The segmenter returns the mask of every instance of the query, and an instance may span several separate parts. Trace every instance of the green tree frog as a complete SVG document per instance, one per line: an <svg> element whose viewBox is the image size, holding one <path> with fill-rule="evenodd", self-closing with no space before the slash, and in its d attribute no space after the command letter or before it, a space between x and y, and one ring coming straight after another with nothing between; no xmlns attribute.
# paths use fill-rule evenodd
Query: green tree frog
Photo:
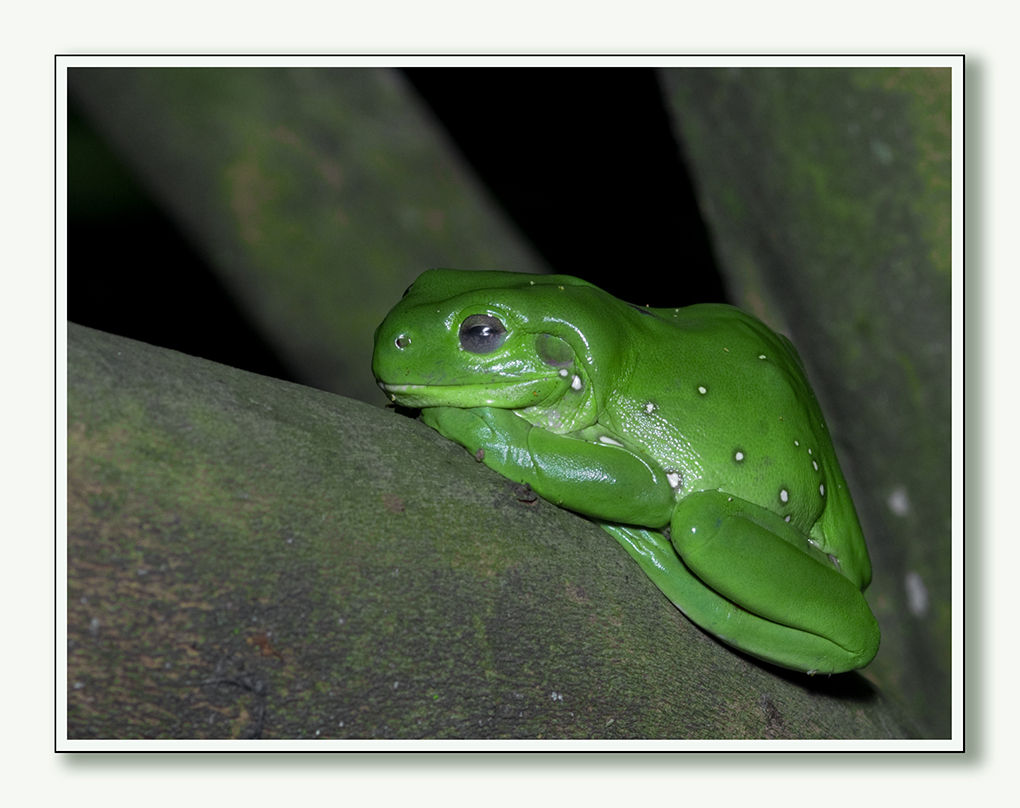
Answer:
<svg viewBox="0 0 1020 808"><path fill-rule="evenodd" d="M421 274L376 330L373 370L381 389L396 403L421 410L422 420L512 481L529 484L542 498L591 518L616 539L672 603L704 630L751 656L808 674L844 672L866 666L878 651L880 628L862 595L873 575L863 534L820 409L792 343L750 315L730 306L711 304L654 309L624 303L585 281L567 276L434 269Z"/></svg>

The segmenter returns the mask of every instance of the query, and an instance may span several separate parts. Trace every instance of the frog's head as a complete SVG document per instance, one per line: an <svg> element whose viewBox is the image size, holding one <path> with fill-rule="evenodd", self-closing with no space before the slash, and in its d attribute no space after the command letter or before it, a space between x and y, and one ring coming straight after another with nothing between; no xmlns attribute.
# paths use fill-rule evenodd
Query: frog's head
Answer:
<svg viewBox="0 0 1020 808"><path fill-rule="evenodd" d="M599 355L586 326L602 292L586 282L572 277L436 269L422 273L376 330L373 370L380 386L394 402L411 407L492 407L516 409L553 406L566 399L573 413L594 406L592 355Z"/></svg>

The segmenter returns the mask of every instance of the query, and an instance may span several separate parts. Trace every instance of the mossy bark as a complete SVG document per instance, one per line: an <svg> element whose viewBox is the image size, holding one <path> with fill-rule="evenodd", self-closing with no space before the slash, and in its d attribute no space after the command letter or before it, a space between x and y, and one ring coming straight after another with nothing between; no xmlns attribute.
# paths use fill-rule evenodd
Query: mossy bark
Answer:
<svg viewBox="0 0 1020 808"><path fill-rule="evenodd" d="M401 414L73 325L68 338L68 736L73 739L605 738L916 738L908 718L861 673L816 678L768 667L724 647L682 618L610 537L588 521L529 495L420 423Z"/></svg>

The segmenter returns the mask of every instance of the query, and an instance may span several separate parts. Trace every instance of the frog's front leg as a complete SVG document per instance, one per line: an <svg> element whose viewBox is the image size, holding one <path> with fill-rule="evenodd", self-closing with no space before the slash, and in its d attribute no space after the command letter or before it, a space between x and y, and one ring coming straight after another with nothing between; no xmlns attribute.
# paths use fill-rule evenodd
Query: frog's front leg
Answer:
<svg viewBox="0 0 1020 808"><path fill-rule="evenodd" d="M880 636L878 625L859 589L810 544L803 533L769 510L718 491L705 491L688 495L678 504L671 523L671 540L684 564L711 593L705 618L690 617L725 641L753 655L793 669L829 673L852 670L868 664L877 652ZM718 609L713 596L720 597L753 619L736 619Z"/></svg>
<svg viewBox="0 0 1020 808"><path fill-rule="evenodd" d="M605 521L664 526L669 522L675 499L665 472L652 463L618 445L599 443L535 427L511 410L491 408L427 408L422 410L422 420L445 436L465 447L489 467L511 480L528 484L541 496L565 508Z"/></svg>

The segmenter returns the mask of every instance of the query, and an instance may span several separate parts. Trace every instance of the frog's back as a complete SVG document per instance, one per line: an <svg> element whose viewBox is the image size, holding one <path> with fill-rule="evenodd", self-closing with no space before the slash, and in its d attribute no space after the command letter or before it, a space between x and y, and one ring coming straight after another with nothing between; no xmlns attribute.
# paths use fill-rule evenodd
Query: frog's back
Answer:
<svg viewBox="0 0 1020 808"><path fill-rule="evenodd" d="M613 405L625 434L643 436L642 445L663 467L681 474L679 497L698 490L723 490L775 512L818 538L827 520L821 518L831 500L835 513L854 512L820 408L806 378L802 364L791 342L751 316L728 305L706 304L674 309L643 309L634 326L644 335L638 342L649 347L632 356L627 380ZM658 391L656 396L641 395L645 391Z"/></svg>

